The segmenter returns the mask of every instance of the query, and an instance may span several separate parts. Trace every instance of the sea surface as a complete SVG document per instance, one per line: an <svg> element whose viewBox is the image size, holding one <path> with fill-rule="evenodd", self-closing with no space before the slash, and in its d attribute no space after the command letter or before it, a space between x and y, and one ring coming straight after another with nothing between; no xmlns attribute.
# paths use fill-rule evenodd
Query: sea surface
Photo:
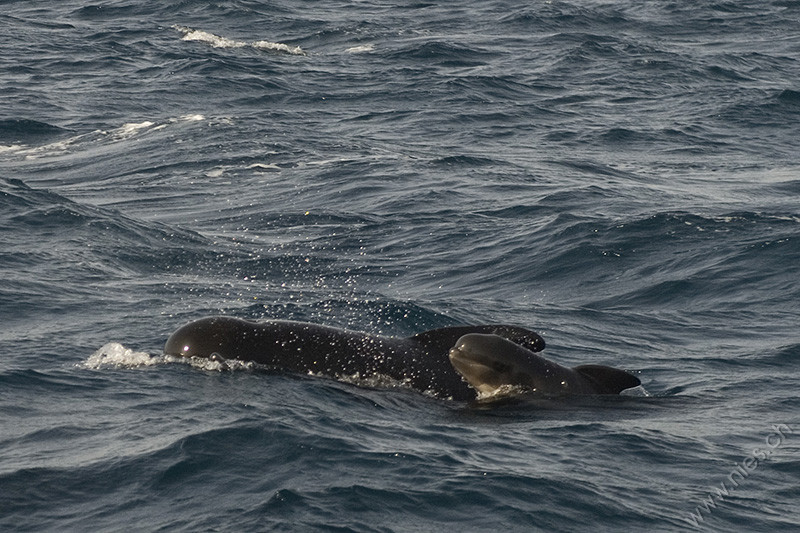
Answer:
<svg viewBox="0 0 800 533"><path fill-rule="evenodd" d="M253 531L380 532L525 531L800 531L800 14L799 0L599 1L224 1L0 1L0 531ZM299 320L401 337L436 327L504 322L536 330L549 344L543 355L566 366L597 362L625 369L642 379L640 390L613 398L517 399L472 403L443 400L400 386L176 360L162 354L167 335L190 320L210 315Z"/></svg>

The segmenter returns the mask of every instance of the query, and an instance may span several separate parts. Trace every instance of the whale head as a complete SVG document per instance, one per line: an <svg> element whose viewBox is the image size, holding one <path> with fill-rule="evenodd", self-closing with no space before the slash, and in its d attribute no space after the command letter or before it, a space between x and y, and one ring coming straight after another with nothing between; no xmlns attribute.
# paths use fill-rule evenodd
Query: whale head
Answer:
<svg viewBox="0 0 800 533"><path fill-rule="evenodd" d="M625 371L601 365L583 365L571 369L550 361L527 349L497 335L468 334L461 337L449 353L450 362L466 381L482 395L492 395L508 387L517 387L547 395L590 394L617 394L623 390L640 385L639 379Z"/></svg>
<svg viewBox="0 0 800 533"><path fill-rule="evenodd" d="M177 329L168 339L164 347L164 354L183 357L197 357L213 359L231 359L241 352L241 344L247 337L252 325L246 321L230 317L210 317L191 322Z"/></svg>
<svg viewBox="0 0 800 533"><path fill-rule="evenodd" d="M529 357L538 358L534 353L500 336L489 334L468 334L461 337L449 352L449 358L452 365L473 388L483 395L492 395L503 387L514 386L535 387Z"/></svg>

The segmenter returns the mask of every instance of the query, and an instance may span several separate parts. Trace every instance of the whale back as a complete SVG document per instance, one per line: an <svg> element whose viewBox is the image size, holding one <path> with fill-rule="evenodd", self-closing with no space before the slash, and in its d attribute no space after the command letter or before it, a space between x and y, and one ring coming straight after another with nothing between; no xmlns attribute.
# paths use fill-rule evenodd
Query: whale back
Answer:
<svg viewBox="0 0 800 533"><path fill-rule="evenodd" d="M200 319L189 323L176 330L168 339L164 348L165 354L186 357L209 358L215 354L224 359L238 359L300 372L353 373L363 368L359 365L358 353L370 362L384 347L381 338L309 323L279 320L263 322L255 322L232 317L220 316Z"/></svg>
<svg viewBox="0 0 800 533"><path fill-rule="evenodd" d="M382 336L302 322L275 320L257 322L231 317L219 316L199 319L182 326L169 337L164 348L164 353L172 356L230 359L248 361L292 372L313 373L337 378L357 376L364 378L379 376L387 377L438 397L460 400L474 399L476 394L449 362L448 352L461 336L471 333L495 334L531 351L544 349L544 340L532 331L514 326L502 325L467 326L447 327L426 331L408 338Z"/></svg>
<svg viewBox="0 0 800 533"><path fill-rule="evenodd" d="M427 331L414 335L410 339L426 347L430 352L440 354L447 354L460 338L468 334L487 334L496 335L506 339L533 352L542 351L545 347L545 342L543 338L533 331L517 326L499 324L495 325L461 326L439 328Z"/></svg>

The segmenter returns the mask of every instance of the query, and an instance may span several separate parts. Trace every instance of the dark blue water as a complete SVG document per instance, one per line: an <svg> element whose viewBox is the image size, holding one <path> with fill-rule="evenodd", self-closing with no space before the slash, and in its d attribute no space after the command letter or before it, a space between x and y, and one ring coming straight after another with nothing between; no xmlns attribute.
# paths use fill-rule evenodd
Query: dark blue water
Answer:
<svg viewBox="0 0 800 533"><path fill-rule="evenodd" d="M800 2L461 2L119 2L3 2L0 6L0 470L0 530L279 531L549 531L800 530L800 399ZM456 324L511 323L539 331L549 343L545 355L563 364L600 363L627 369L642 379L644 391L619 398L521 401L479 406L434 399L409 389L245 369L229 371L168 360L160 352L169 333L189 320L212 314L303 320L398 336Z"/></svg>

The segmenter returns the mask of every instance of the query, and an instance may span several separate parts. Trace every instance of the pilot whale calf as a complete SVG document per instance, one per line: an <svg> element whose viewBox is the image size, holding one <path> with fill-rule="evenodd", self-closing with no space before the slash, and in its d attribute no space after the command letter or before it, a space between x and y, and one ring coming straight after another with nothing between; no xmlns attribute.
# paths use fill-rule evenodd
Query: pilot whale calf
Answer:
<svg viewBox="0 0 800 533"><path fill-rule="evenodd" d="M293 372L312 373L336 378L357 375L361 378L386 376L439 398L459 400L474 400L478 394L451 365L448 353L460 338L471 333L490 334L507 339L509 343L523 347L530 353L542 350L545 346L544 340L534 332L516 326L492 325L448 327L427 331L405 338L383 336L302 322L276 320L259 322L221 316L204 318L189 323L176 330L168 339L164 348L165 355L251 361Z"/></svg>
<svg viewBox="0 0 800 533"><path fill-rule="evenodd" d="M498 335L471 333L460 338L448 354L452 365L481 396L497 394L504 387L517 387L546 396L559 395L618 394L623 390L641 385L640 379L625 371L602 365L584 365L568 368L546 359L520 345Z"/></svg>

